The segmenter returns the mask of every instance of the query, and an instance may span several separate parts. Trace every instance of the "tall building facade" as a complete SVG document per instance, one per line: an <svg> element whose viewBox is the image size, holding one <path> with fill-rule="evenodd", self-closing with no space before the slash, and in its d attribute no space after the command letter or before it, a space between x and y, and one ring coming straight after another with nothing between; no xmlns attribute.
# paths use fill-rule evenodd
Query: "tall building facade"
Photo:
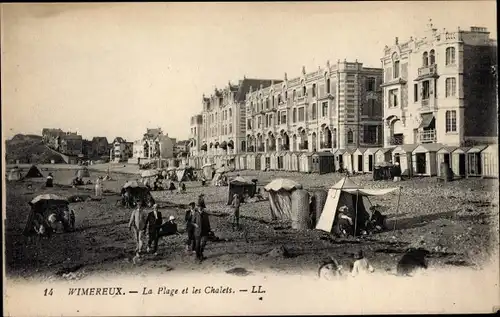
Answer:
<svg viewBox="0 0 500 317"><path fill-rule="evenodd" d="M352 147L372 147L381 146L383 138L382 119L383 115L381 89L383 70L379 68L367 68L358 62L339 61L332 66L328 61L325 67L309 73L303 67L301 76L289 79L285 73L284 80L267 87L252 87L246 98L246 139L248 152L299 151L321 151Z"/></svg>
<svg viewBox="0 0 500 317"><path fill-rule="evenodd" d="M246 151L247 147L246 134L246 108L245 98L252 87L267 87L281 80L251 79L244 78L234 85L230 83L223 89L215 89L214 93L209 96L204 95L202 100L203 104L201 131L196 131L201 134L201 142L199 154L204 155L238 154Z"/></svg>
<svg viewBox="0 0 500 317"><path fill-rule="evenodd" d="M383 93L384 99L384 146L389 147L402 144L437 143L453 146L462 146L475 141L482 142L497 135L496 81L492 69L496 65L497 47L496 41L490 40L488 29L481 27L472 27L468 30L438 30L429 22L424 37L410 39L401 43L396 36L394 45L385 47L382 62L384 73Z"/></svg>
<svg viewBox="0 0 500 317"><path fill-rule="evenodd" d="M203 122L203 115L201 114L191 116L190 121L190 131L189 138L191 141L189 149L189 156L199 156L201 153L202 140Z"/></svg>

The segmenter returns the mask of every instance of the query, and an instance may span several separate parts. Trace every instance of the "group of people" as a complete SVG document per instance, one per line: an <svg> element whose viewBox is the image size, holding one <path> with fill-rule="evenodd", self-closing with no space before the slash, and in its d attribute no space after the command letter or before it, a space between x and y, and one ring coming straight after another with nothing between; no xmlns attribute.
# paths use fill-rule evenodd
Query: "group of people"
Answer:
<svg viewBox="0 0 500 317"><path fill-rule="evenodd" d="M370 207L371 215L368 217L361 217L361 215L355 216L355 212L345 205L343 205L338 210L338 218L334 231L338 236L342 236L344 237L356 235L365 235L369 233L382 232L385 228L385 222L386 216L382 215L377 206Z"/></svg>
<svg viewBox="0 0 500 317"><path fill-rule="evenodd" d="M332 280L339 277L343 277L343 268L337 261L337 260L332 257L326 261L322 264L318 270L318 274L319 278L328 280ZM375 270L368 260L364 255L363 251L359 250L354 256L355 260L350 271L350 275L353 277L365 275L374 272Z"/></svg>
<svg viewBox="0 0 500 317"><path fill-rule="evenodd" d="M158 205L154 204L151 211L146 213L142 208L140 203L137 208L132 211L128 227L133 233L136 244L136 250L135 248L136 257L140 257L142 253L144 236L147 234L147 252L156 256L158 251L158 244L161 237L173 235L181 235L177 227L174 216L169 216L169 220L163 224L162 214L158 209ZM200 263L205 259L203 252L209 237L212 233L211 229L209 216L206 210L203 193L198 198L197 205L193 202L190 203L184 218L185 222L187 238L186 241L186 252L196 254L196 258Z"/></svg>

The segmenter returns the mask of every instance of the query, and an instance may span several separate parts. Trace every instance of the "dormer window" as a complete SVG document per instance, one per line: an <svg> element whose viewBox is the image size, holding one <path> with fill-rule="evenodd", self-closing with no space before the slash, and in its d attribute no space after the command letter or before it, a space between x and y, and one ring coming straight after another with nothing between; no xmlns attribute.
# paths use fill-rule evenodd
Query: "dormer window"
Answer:
<svg viewBox="0 0 500 317"><path fill-rule="evenodd" d="M393 78L396 79L400 77L400 65L399 58L396 52L392 55L393 67Z"/></svg>
<svg viewBox="0 0 500 317"><path fill-rule="evenodd" d="M429 53L425 52L423 54L423 59L422 63L423 67L427 67L429 65L428 60L429 62L428 58L428 54Z"/></svg>

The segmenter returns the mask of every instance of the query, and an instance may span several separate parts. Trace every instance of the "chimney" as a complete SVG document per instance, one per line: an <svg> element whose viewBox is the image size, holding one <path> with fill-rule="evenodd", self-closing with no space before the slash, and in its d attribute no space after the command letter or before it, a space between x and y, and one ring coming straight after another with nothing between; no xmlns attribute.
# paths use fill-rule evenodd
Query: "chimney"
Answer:
<svg viewBox="0 0 500 317"><path fill-rule="evenodd" d="M398 45L399 41L398 37L395 37L395 45Z"/></svg>

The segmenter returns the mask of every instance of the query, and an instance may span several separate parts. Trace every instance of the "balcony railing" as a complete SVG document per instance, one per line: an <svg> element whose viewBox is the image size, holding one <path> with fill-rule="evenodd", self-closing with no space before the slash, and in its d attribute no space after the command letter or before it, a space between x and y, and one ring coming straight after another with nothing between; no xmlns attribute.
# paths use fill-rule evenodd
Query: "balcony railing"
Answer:
<svg viewBox="0 0 500 317"><path fill-rule="evenodd" d="M436 133L435 129L428 129L430 130L425 130L420 132L419 136L421 144L422 143L435 143L437 139L436 137Z"/></svg>
<svg viewBox="0 0 500 317"><path fill-rule="evenodd" d="M420 67L418 70L418 75L419 77L426 76L432 76L437 75L437 64L435 64L428 66L424 67Z"/></svg>
<svg viewBox="0 0 500 317"><path fill-rule="evenodd" d="M283 151L288 151L289 149L289 145L283 144L285 145L280 145L280 150Z"/></svg>
<svg viewBox="0 0 500 317"><path fill-rule="evenodd" d="M299 150L307 150L308 148L308 144L306 143L300 143L299 146Z"/></svg>
<svg viewBox="0 0 500 317"><path fill-rule="evenodd" d="M255 152L255 150L254 146L250 146L248 147L246 152Z"/></svg>
<svg viewBox="0 0 500 317"><path fill-rule="evenodd" d="M403 136L393 136L392 138L391 136L390 144L393 145L402 145L403 143Z"/></svg>

